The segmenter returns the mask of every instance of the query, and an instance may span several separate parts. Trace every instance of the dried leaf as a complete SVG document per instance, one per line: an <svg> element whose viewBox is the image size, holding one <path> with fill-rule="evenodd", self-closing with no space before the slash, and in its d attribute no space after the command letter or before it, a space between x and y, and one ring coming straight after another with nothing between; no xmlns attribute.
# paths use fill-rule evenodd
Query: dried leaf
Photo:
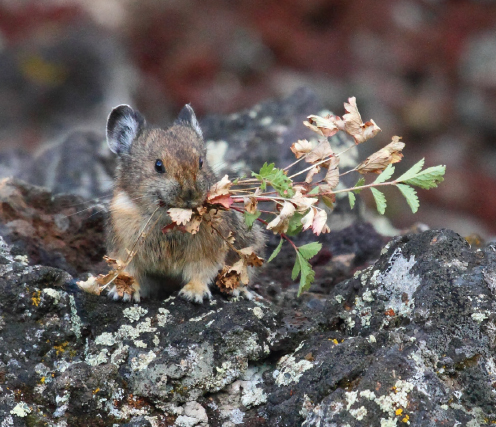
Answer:
<svg viewBox="0 0 496 427"><path fill-rule="evenodd" d="M340 159L339 157L334 156L330 158L330 163L328 167L328 172L327 172L325 177L325 181L329 187L330 190L334 189L339 183L339 169L338 167Z"/></svg>
<svg viewBox="0 0 496 427"><path fill-rule="evenodd" d="M307 230L312 226L315 215L317 211L318 210L314 207L312 207L305 216L301 219L301 223L303 226L303 230Z"/></svg>
<svg viewBox="0 0 496 427"><path fill-rule="evenodd" d="M318 173L320 170L320 166L315 166L308 172L305 179L305 183L311 183L313 180L314 175ZM292 188L296 189L296 186Z"/></svg>
<svg viewBox="0 0 496 427"><path fill-rule="evenodd" d="M255 267L259 267L263 264L264 260L258 256L257 256L252 247L245 247L247 248L240 249L238 252L242 257L248 266Z"/></svg>
<svg viewBox="0 0 496 427"><path fill-rule="evenodd" d="M355 97L348 98L348 103L344 103L345 110L347 111L347 114L343 115L343 118L335 117L335 123L337 127L354 137L356 144L360 144L373 137L381 130L372 119L364 123L358 110Z"/></svg>
<svg viewBox="0 0 496 427"><path fill-rule="evenodd" d="M219 288L221 292L230 293L240 285L240 274L235 271L230 271L231 267L226 265L218 274L216 280L216 284Z"/></svg>
<svg viewBox="0 0 496 427"><path fill-rule="evenodd" d="M286 232L288 228L290 219L293 215L295 211L295 208L291 202L285 201L283 207L278 216L267 225L267 229L273 230L274 234L280 234Z"/></svg>
<svg viewBox="0 0 496 427"><path fill-rule="evenodd" d="M237 272L235 273L239 274L240 282L246 286L249 282L249 278L246 260L242 259L239 259L228 271L228 273L233 272Z"/></svg>
<svg viewBox="0 0 496 427"><path fill-rule="evenodd" d="M292 144L290 148L291 150L295 155L297 159L298 159L311 151L312 151L313 146L309 141L305 140L298 140L298 141Z"/></svg>
<svg viewBox="0 0 496 427"><path fill-rule="evenodd" d="M331 231L327 225L327 213L323 210L319 210L315 215L314 220L313 218L312 228L313 232L318 236L322 233L327 233Z"/></svg>
<svg viewBox="0 0 496 427"><path fill-rule="evenodd" d="M245 210L251 214L254 214L257 210L258 201L257 200L255 197L246 197L244 201ZM258 187L257 190L258 192Z"/></svg>
<svg viewBox="0 0 496 427"><path fill-rule="evenodd" d="M173 222L174 222L179 225L185 225L190 221L193 214L193 209L172 208L167 211L171 218Z"/></svg>
<svg viewBox="0 0 496 427"><path fill-rule="evenodd" d="M194 235L198 232L202 221L202 217L197 215L195 215L184 227L185 231L189 233Z"/></svg>
<svg viewBox="0 0 496 427"><path fill-rule="evenodd" d="M390 164L399 162L403 156L401 152L405 145L404 143L399 140L399 137L395 136L392 142L375 153L370 156L357 166L357 171L362 174L369 173L380 173Z"/></svg>
<svg viewBox="0 0 496 427"><path fill-rule="evenodd" d="M312 164L320 161L332 155L333 155L333 151L328 141L327 140L323 140L306 156L305 161ZM328 168L329 162L325 162L321 165Z"/></svg>
<svg viewBox="0 0 496 427"><path fill-rule="evenodd" d="M225 209L229 209L232 204L233 204L233 200L229 194L222 194L224 195L219 195L215 197L209 199L209 203L213 205L220 205L224 207Z"/></svg>
<svg viewBox="0 0 496 427"><path fill-rule="evenodd" d="M135 281L133 277L127 274L119 274L113 282L115 286L115 291L120 298L124 298L124 295L128 295L132 297L135 292L133 285Z"/></svg>
<svg viewBox="0 0 496 427"><path fill-rule="evenodd" d="M221 195L227 195L229 194L229 190L232 184L232 183L229 179L227 173L221 180L213 185L210 190L207 197L207 201L209 201L209 202L214 198Z"/></svg>
<svg viewBox="0 0 496 427"><path fill-rule="evenodd" d="M325 117L314 115L307 116L308 122L304 122L304 125L308 127L315 132L325 137L330 137L337 133L339 130L333 120L332 121L333 116L329 115Z"/></svg>
<svg viewBox="0 0 496 427"><path fill-rule="evenodd" d="M98 284L97 279L96 277L90 275L90 277L85 281L77 281L76 283L81 290L87 293L88 293L96 295L100 295L101 291L100 285Z"/></svg>
<svg viewBox="0 0 496 427"><path fill-rule="evenodd" d="M310 207L314 205L318 202L318 198L314 198L305 196L299 191L297 191L294 196L290 199L291 202L296 205L296 211L301 212L306 212Z"/></svg>

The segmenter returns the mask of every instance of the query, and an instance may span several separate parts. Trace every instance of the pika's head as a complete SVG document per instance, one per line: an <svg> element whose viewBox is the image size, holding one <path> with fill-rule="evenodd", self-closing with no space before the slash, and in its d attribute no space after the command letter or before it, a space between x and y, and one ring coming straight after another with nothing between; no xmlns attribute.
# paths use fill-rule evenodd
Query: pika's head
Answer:
<svg viewBox="0 0 496 427"><path fill-rule="evenodd" d="M206 161L206 152L201 129L191 106L187 105L182 109L177 119L171 127L166 129L148 127L142 115L127 105L120 105L112 110L107 121L107 141L111 150L118 155L118 163L115 186L117 190L125 192L132 202L146 211L152 211L158 206L184 208L193 208L203 204L210 186L215 181L215 177Z"/></svg>

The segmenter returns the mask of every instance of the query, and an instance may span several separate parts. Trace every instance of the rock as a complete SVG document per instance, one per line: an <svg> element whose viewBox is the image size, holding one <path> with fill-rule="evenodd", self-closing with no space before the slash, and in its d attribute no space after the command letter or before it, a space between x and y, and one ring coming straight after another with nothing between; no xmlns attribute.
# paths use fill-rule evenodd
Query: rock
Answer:
<svg viewBox="0 0 496 427"><path fill-rule="evenodd" d="M410 424L414 426L455 425L483 425L496 418L494 385L494 311L496 302L494 293L496 252L493 246L474 252L463 238L448 230L432 230L416 235L398 237L388 244L376 264L339 284L330 292L323 312L327 319L327 332L314 335L300 345L297 351L280 359L275 368L265 376L269 400L265 409L270 425L292 425L313 426L324 425L377 426Z"/></svg>
<svg viewBox="0 0 496 427"><path fill-rule="evenodd" d="M72 195L54 195L46 188L30 185L18 179L6 178L0 181L0 233L8 243L12 243L19 255L27 255L30 262L63 269L72 274L88 272L102 272L103 267L102 256L106 253L104 241L104 225L106 209L104 206L91 204L89 208L82 198Z"/></svg>
<svg viewBox="0 0 496 427"><path fill-rule="evenodd" d="M378 254L381 239L364 223L321 239L333 257L316 260L317 281L333 281L330 286L313 290L297 301L292 290L279 289L280 299L234 300L214 292L214 300L198 306L173 296L164 301L144 301L138 305L111 301L104 297L83 293L75 284L85 266L90 270L94 267L82 237L103 243L101 224L72 219L64 233L56 228L59 212L66 212L63 201L77 197L54 196L47 190L14 180L3 180L0 185L2 223L0 245L0 418L6 426L59 425L113 426L117 424L136 427L163 425L188 426L316 426L320 425L379 426L397 425L432 426L439 424L477 426L496 420L494 384L496 380L495 362L496 248L471 249L465 240L450 230L434 230L395 238ZM351 275L353 267L378 255L379 261L344 281L333 280L332 259L349 254L347 276ZM57 248L59 263L40 255L44 250L51 254L49 245L54 235L68 247ZM259 273L259 288L269 287L270 269ZM291 266L279 264L278 275L290 277ZM79 265L73 259L77 247L80 254Z"/></svg>

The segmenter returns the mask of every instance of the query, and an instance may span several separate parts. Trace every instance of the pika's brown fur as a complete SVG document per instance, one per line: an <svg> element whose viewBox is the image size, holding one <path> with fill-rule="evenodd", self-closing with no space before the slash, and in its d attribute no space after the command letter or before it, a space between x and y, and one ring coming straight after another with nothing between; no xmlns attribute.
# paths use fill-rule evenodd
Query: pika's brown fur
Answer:
<svg viewBox="0 0 496 427"><path fill-rule="evenodd" d="M107 125L107 137L110 148L119 155L113 197L110 208L111 214L108 230L108 249L111 257L124 260L155 210L160 205L152 220L152 227L127 269L138 283L133 298L138 302L140 297L169 294L183 284L180 295L187 299L200 303L211 296L208 286L226 263L231 264L237 260L237 256L216 233L212 234L202 222L196 235L176 231L163 234L161 229L172 222L166 211L171 208L194 208L203 204L210 186L218 180L206 161L206 152L200 129L192 108L186 105L179 118L169 129L148 128L140 114L127 106L119 106L112 111ZM242 215L234 211L221 211L218 229L226 237L231 230L235 236L235 245L239 248L251 246L258 255L263 251L264 237L261 228L256 225L250 230L246 227ZM243 293L248 296L248 292L243 288L237 290L236 294ZM110 293L111 297L118 298L114 288ZM156 165L158 159L162 162L163 169Z"/></svg>

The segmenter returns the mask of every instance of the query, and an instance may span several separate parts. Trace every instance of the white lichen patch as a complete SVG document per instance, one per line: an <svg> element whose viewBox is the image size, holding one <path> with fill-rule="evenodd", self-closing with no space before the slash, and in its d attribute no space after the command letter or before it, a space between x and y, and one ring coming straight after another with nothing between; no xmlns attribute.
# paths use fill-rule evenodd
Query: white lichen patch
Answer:
<svg viewBox="0 0 496 427"><path fill-rule="evenodd" d="M125 362L127 358L129 350L129 346L120 343L118 348L113 352L110 359L111 363L112 363L119 366L121 364Z"/></svg>
<svg viewBox="0 0 496 427"><path fill-rule="evenodd" d="M190 322L198 322L202 320L206 317L212 314L214 314L217 312L214 310L212 310L199 316L198 317L189 319ZM221 310L220 308L219 312Z"/></svg>
<svg viewBox="0 0 496 427"><path fill-rule="evenodd" d="M127 318L132 322L138 321L139 319L148 313L148 309L145 308L136 304L133 307L129 307L123 310L123 315Z"/></svg>
<svg viewBox="0 0 496 427"><path fill-rule="evenodd" d="M113 346L116 342L115 338L113 334L108 332L103 332L103 333L96 337L95 340L95 344L100 345L109 346Z"/></svg>
<svg viewBox="0 0 496 427"><path fill-rule="evenodd" d="M169 319L170 315L170 311L164 308L160 307L158 310L158 314L156 316L159 327L164 327L167 323Z"/></svg>
<svg viewBox="0 0 496 427"><path fill-rule="evenodd" d="M86 356L86 363L92 366L95 366L107 363L108 361L108 349L104 348L97 354L90 354Z"/></svg>
<svg viewBox="0 0 496 427"><path fill-rule="evenodd" d="M406 381L398 380L395 384L394 388L389 394L381 396L373 400L379 405L381 410L387 413L390 417L394 417L396 409L401 408L406 408L408 405L408 394L414 387L414 385Z"/></svg>
<svg viewBox="0 0 496 427"><path fill-rule="evenodd" d="M140 371L145 370L148 366L157 356L153 351L149 351L148 353L143 353L138 356L131 359L131 368L135 371Z"/></svg>
<svg viewBox="0 0 496 427"><path fill-rule="evenodd" d="M376 396L374 392L370 390L364 390L360 392L360 396L372 401L376 399Z"/></svg>
<svg viewBox="0 0 496 427"><path fill-rule="evenodd" d="M130 339L133 340L139 337L141 333L152 332L156 332L157 328L151 326L151 318L145 318L142 322L138 324L134 327L130 325L121 325L117 332L115 334L115 339L118 340Z"/></svg>
<svg viewBox="0 0 496 427"><path fill-rule="evenodd" d="M304 372L314 367L313 363L304 359L297 362L293 355L285 355L277 362L278 370L274 371L275 381L278 386L287 385L298 382Z"/></svg>
<svg viewBox="0 0 496 427"><path fill-rule="evenodd" d="M368 289L366 289L362 295L362 299L367 302L373 302L374 300L374 298L371 291Z"/></svg>
<svg viewBox="0 0 496 427"><path fill-rule="evenodd" d="M147 348L147 344L142 340L135 340L134 343L136 347L141 348Z"/></svg>
<svg viewBox="0 0 496 427"><path fill-rule="evenodd" d="M476 312L471 315L472 319L479 323L483 322L484 320L488 318L488 314L487 314L484 312Z"/></svg>
<svg viewBox="0 0 496 427"><path fill-rule="evenodd" d="M342 303L344 301L344 297L341 295L337 295L334 297L335 299L338 303Z"/></svg>
<svg viewBox="0 0 496 427"><path fill-rule="evenodd" d="M267 395L262 388L258 387L259 384L263 383L262 374L269 367L259 368L249 367L243 376L243 380L238 380L241 390L241 404L247 408L254 407L267 402Z"/></svg>
<svg viewBox="0 0 496 427"><path fill-rule="evenodd" d="M348 410L349 411L351 407L355 403L357 399L358 393L357 391L353 391L351 392L345 392L345 398L347 406L346 405L346 410Z"/></svg>
<svg viewBox="0 0 496 427"><path fill-rule="evenodd" d="M384 272L375 271L371 281L377 283L377 295L381 295L387 297L386 308L392 309L396 315L408 316L412 311L414 307L414 301L413 294L420 285L420 278L410 273L410 271L415 264L415 257L411 256L407 261L399 248L394 251L389 261L389 268Z"/></svg>
<svg viewBox="0 0 496 427"><path fill-rule="evenodd" d="M391 418L386 419L382 418L381 417L380 424L381 422L380 427L393 427L397 426L397 419Z"/></svg>
<svg viewBox="0 0 496 427"><path fill-rule="evenodd" d="M350 409L349 412L351 415L359 421L361 421L367 414L367 409L363 406L359 407L361 408L355 409Z"/></svg>
<svg viewBox="0 0 496 427"><path fill-rule="evenodd" d="M19 402L10 412L10 414L15 415L22 418L27 416L28 414L32 412L31 408L24 402Z"/></svg>
<svg viewBox="0 0 496 427"><path fill-rule="evenodd" d="M82 335L81 332L83 326L82 323L81 319L77 313L77 310L75 300L73 295L69 295L69 298L71 310L71 329L74 333L76 335L77 339L80 339Z"/></svg>
<svg viewBox="0 0 496 427"><path fill-rule="evenodd" d="M260 319L262 319L264 315L264 314L261 308L259 307L254 307L252 310L254 315Z"/></svg>
<svg viewBox="0 0 496 427"><path fill-rule="evenodd" d="M60 302L60 298L61 299L63 294L66 294L52 288L46 288L42 290L42 294L43 293L49 296L54 299L54 303L57 304Z"/></svg>
<svg viewBox="0 0 496 427"><path fill-rule="evenodd" d="M53 414L54 417L62 417L65 413L68 408L68 406L70 398L70 394L68 391L64 391L62 395L61 396L57 395L55 400L56 400L57 407Z"/></svg>
<svg viewBox="0 0 496 427"><path fill-rule="evenodd" d="M220 414L222 418L227 418L232 424L237 425L243 424L244 413L240 410L240 409L236 408L235 409L228 411L221 411L221 414Z"/></svg>

